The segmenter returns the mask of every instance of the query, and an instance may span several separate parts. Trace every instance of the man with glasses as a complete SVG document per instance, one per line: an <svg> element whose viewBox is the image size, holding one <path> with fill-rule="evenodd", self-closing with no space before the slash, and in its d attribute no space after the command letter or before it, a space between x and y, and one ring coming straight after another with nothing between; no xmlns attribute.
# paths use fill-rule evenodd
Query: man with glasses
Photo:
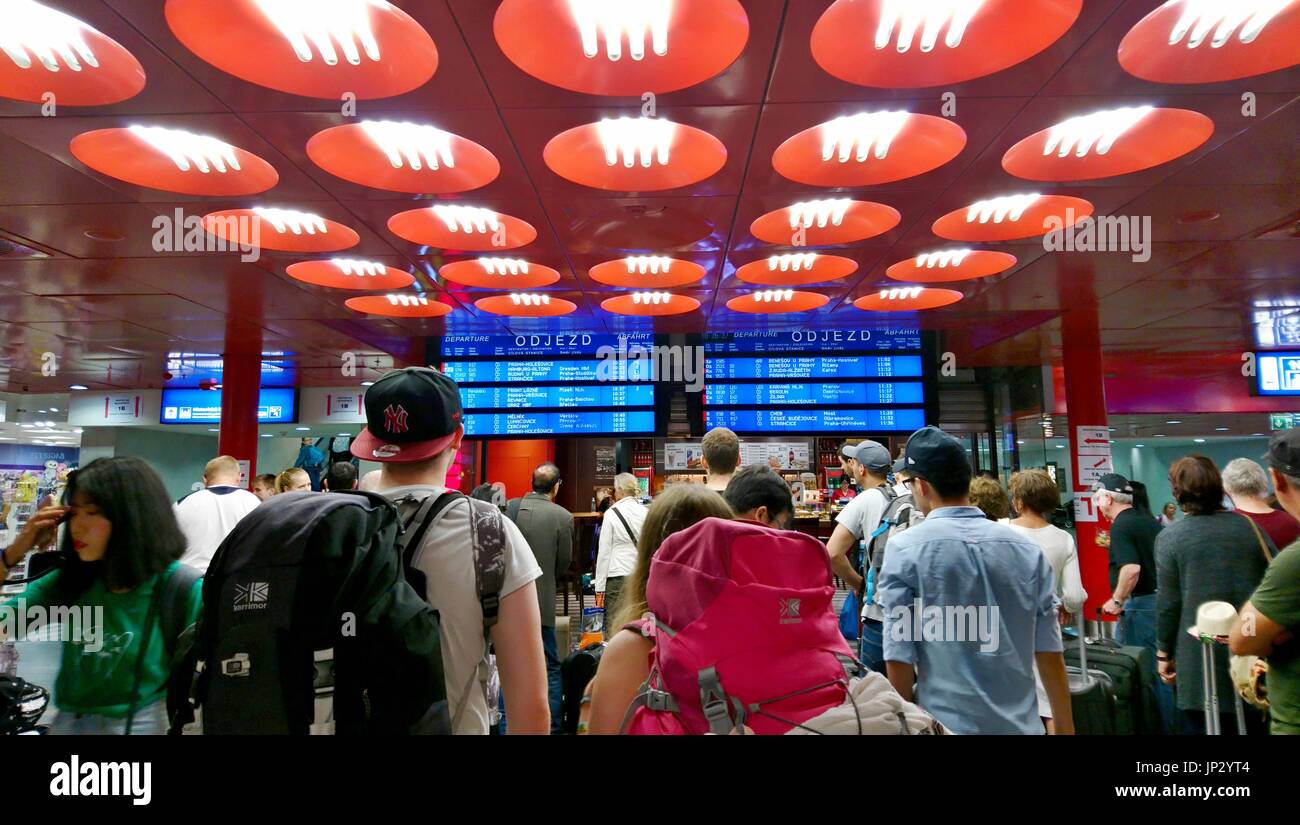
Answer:
<svg viewBox="0 0 1300 825"><path fill-rule="evenodd" d="M972 471L964 449L956 439L933 426L913 433L905 448L906 483L926 520L890 538L877 594L884 613L884 654L889 680L905 699L916 702L956 734L1044 734L1038 711L1034 666L1036 661L1050 700L1057 734L1073 734L1073 721L1057 617L1053 570L1038 545L1006 526L989 521L968 499Z"/></svg>

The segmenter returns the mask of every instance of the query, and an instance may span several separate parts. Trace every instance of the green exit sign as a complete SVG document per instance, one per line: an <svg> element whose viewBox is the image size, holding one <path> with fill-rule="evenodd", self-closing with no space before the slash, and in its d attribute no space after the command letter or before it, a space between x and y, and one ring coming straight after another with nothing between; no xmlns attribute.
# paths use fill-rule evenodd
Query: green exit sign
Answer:
<svg viewBox="0 0 1300 825"><path fill-rule="evenodd" d="M1295 414L1287 413L1278 413L1274 414L1270 414L1270 429L1274 431L1290 429L1296 427Z"/></svg>

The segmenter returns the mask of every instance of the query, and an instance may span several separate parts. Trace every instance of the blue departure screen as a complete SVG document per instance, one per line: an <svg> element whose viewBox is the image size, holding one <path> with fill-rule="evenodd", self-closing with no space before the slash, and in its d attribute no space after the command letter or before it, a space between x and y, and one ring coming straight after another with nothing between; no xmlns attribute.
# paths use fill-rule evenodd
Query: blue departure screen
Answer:
<svg viewBox="0 0 1300 825"><path fill-rule="evenodd" d="M221 390L175 389L164 389L162 393L160 422L164 424L218 423L221 419L222 395ZM259 390L258 409L258 422L264 424L296 422L296 391L292 388L263 388Z"/></svg>
<svg viewBox="0 0 1300 825"><path fill-rule="evenodd" d="M526 384L554 382L570 384L576 382L648 382L652 380L653 368L650 359L624 360L610 359L606 361L594 360L455 361L449 361L444 364L445 373L459 383Z"/></svg>
<svg viewBox="0 0 1300 825"><path fill-rule="evenodd" d="M894 405L924 404L923 385L919 382L890 382L884 383L862 382L824 383L791 382L778 384L751 384L711 383L707 385L705 403L711 406L774 406L791 405L832 406Z"/></svg>
<svg viewBox="0 0 1300 825"><path fill-rule="evenodd" d="M514 359L532 356L545 356L596 355L601 348L607 347L611 350L636 347L652 348L654 341L653 333L611 334L570 333L551 334L487 335L447 335L440 339L440 348L443 359L480 358L503 358Z"/></svg>
<svg viewBox="0 0 1300 825"><path fill-rule="evenodd" d="M587 408L654 406L654 393L652 385L546 386L511 385L489 387L467 387L460 390L462 405L465 409Z"/></svg>
<svg viewBox="0 0 1300 825"><path fill-rule="evenodd" d="M901 355L861 356L797 356L706 358L706 379L718 380L731 379L777 379L783 381L830 379L846 380L891 377L922 377L922 360L921 356Z"/></svg>
<svg viewBox="0 0 1300 825"><path fill-rule="evenodd" d="M1260 395L1278 395L1293 396L1300 395L1300 352L1280 352L1276 353L1256 353L1257 390Z"/></svg>
<svg viewBox="0 0 1300 825"><path fill-rule="evenodd" d="M652 433L654 429L654 412L642 411L509 412L481 413L467 413L464 417L465 434L469 437L501 435L620 435L631 433Z"/></svg>
<svg viewBox="0 0 1300 825"><path fill-rule="evenodd" d="M710 354L737 353L789 353L808 352L815 353L901 351L921 351L921 336L918 328L904 328L779 331L758 330L705 335L705 351Z"/></svg>
<svg viewBox="0 0 1300 825"><path fill-rule="evenodd" d="M739 433L784 434L819 432L869 432L891 431L910 432L925 426L925 415L923 409L765 410L708 409L705 414L706 428L725 427Z"/></svg>

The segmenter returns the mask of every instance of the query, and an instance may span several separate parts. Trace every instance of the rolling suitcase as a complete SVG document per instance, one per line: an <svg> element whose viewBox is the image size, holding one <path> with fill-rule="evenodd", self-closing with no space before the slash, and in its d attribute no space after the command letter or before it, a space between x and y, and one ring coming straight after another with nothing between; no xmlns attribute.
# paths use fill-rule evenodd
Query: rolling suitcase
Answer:
<svg viewBox="0 0 1300 825"><path fill-rule="evenodd" d="M1150 650L1135 646L1122 646L1116 641L1099 637L1089 642L1084 639L1079 647L1066 647L1065 658L1067 666L1081 667L1082 648L1087 647L1087 667L1106 674L1111 680L1115 696L1115 733L1119 735L1156 734L1161 733L1159 716L1155 704L1155 676Z"/></svg>
<svg viewBox="0 0 1300 825"><path fill-rule="evenodd" d="M1109 675L1101 671L1089 668L1082 618L1080 616L1078 650L1079 666L1067 666L1067 675L1071 699L1072 712L1076 735L1114 735L1116 731L1116 705L1114 684Z"/></svg>

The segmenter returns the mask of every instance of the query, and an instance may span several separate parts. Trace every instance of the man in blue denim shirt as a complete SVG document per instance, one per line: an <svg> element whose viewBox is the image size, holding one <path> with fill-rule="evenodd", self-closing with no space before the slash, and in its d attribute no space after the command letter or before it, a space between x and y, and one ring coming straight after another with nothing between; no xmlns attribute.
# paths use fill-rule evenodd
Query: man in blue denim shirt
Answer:
<svg viewBox="0 0 1300 825"><path fill-rule="evenodd" d="M979 509L969 506L970 465L960 442L933 426L914 432L904 451L909 484L917 506L926 516L925 521L890 539L878 593L885 613L884 652L890 681L903 697L929 711L951 732L963 734L1043 734L1044 726L1038 715L1033 662L1037 661L1050 700L1057 734L1073 734L1070 699L1057 616L1053 570L1038 545L1006 527L987 520Z"/></svg>

